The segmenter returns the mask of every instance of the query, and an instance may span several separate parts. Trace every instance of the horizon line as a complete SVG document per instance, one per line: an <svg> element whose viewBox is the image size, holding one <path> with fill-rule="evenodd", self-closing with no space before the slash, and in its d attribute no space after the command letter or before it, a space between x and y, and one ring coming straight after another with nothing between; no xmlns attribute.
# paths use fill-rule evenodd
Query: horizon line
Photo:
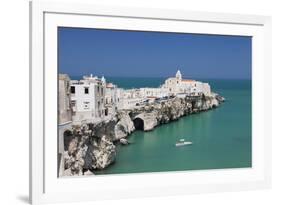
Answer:
<svg viewBox="0 0 281 205"><path fill-rule="evenodd" d="M95 76L100 77L104 76L106 78L170 78L175 76L118 76L102 75L92 75ZM221 78L209 77L198 77L186 78L189 79L205 79L222 80L252 80L252 75L251 78L237 78L225 77ZM60 74L66 74L73 77L78 77L87 76L90 74L79 74L81 75L75 74L73 75L65 73L57 73ZM184 76L183 79L185 79Z"/></svg>

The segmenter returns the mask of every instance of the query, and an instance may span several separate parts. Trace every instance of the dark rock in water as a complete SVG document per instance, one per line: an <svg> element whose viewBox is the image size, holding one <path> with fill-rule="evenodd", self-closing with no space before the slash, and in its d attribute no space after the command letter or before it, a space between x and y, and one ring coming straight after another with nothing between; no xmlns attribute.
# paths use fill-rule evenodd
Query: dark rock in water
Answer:
<svg viewBox="0 0 281 205"><path fill-rule="evenodd" d="M215 94L215 97L218 101L220 103L225 101L225 98L217 94Z"/></svg>

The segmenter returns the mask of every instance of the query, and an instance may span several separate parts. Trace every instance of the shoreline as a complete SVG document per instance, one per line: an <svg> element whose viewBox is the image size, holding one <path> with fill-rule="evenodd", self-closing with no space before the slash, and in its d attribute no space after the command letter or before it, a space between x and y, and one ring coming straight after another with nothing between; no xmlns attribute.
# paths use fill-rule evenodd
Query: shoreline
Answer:
<svg viewBox="0 0 281 205"><path fill-rule="evenodd" d="M61 176L69 176L92 175L95 170L102 170L114 163L117 156L116 149L116 143L126 144L128 136L136 130L150 131L161 125L166 124L192 114L196 114L201 112L210 110L218 107L225 99L217 94L213 93L209 96L200 95L202 96L180 98L176 97L163 102L151 104L132 109L118 111L116 115L112 119L95 124L91 123L82 124L81 126L73 126L69 142L66 145L67 149L63 155L64 170L60 170Z"/></svg>

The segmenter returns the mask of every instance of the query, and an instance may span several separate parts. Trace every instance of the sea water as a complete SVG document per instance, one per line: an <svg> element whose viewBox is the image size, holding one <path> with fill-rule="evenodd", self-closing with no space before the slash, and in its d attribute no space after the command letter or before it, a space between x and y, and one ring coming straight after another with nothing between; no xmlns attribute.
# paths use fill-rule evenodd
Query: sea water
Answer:
<svg viewBox="0 0 281 205"><path fill-rule="evenodd" d="M153 130L148 132L140 131L136 131L127 137L132 144L127 146L117 145L117 155L115 163L103 170L98 171L94 174L108 174L131 173L152 172L173 171L196 170L251 167L252 161L251 103L251 80L214 80L202 79L202 81L207 82L211 85L212 91L217 93L226 98L225 102L215 109L183 117L178 120L157 127ZM165 80L161 78L108 78L107 80L116 84L120 87L127 88L150 87L158 87ZM192 145L177 147L174 144L181 138L192 142Z"/></svg>

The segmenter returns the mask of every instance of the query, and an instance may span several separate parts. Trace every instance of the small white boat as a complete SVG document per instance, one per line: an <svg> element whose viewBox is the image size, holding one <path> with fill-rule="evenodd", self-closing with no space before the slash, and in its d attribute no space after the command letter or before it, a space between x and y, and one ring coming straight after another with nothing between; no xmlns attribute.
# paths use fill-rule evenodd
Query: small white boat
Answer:
<svg viewBox="0 0 281 205"><path fill-rule="evenodd" d="M191 145L193 143L189 141L185 141L184 139L180 139L179 142L178 142L174 145L179 146Z"/></svg>

